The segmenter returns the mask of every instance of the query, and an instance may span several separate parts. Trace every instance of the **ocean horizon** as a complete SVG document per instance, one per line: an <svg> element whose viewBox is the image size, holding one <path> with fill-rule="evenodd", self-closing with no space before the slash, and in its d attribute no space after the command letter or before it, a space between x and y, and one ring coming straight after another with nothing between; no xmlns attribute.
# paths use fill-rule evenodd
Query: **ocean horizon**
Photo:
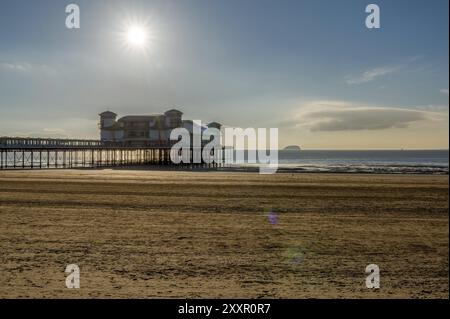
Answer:
<svg viewBox="0 0 450 319"><path fill-rule="evenodd" d="M353 173L378 173L409 174L448 174L449 162L449 150L302 150L298 151L280 150L278 156L279 172L287 171L290 172L320 172ZM243 165L235 165L238 167L248 167L255 166L255 164L247 164Z"/></svg>

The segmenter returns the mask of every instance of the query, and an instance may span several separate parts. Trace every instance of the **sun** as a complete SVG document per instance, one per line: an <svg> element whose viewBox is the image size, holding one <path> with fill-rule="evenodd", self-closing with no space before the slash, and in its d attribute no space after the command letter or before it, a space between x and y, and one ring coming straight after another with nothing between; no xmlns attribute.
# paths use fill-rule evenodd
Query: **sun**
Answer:
<svg viewBox="0 0 450 319"><path fill-rule="evenodd" d="M127 31L126 32L126 39L129 46L135 48L143 48L146 46L148 39L148 35L144 27L136 25L131 25L133 26L129 26Z"/></svg>
<svg viewBox="0 0 450 319"><path fill-rule="evenodd" d="M140 19L125 19L121 24L121 26L117 33L122 46L124 48L128 51L139 53L148 54L151 48L153 47L155 39L154 28L148 21Z"/></svg>

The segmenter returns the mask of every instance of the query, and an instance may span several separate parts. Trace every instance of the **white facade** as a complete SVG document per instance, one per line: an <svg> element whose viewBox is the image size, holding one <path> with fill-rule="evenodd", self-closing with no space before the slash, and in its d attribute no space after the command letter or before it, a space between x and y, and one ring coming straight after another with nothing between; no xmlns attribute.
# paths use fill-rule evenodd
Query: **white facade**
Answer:
<svg viewBox="0 0 450 319"><path fill-rule="evenodd" d="M113 112L107 111L100 114L100 137L102 142L107 142L118 143L126 145L163 146L173 144L173 141L170 141L170 134L173 129L183 127L193 134L193 122L189 120L182 121L183 112L173 109L162 114L135 116L125 116L117 120L117 114ZM209 126L214 127L221 124L214 122L206 126L201 126L201 133Z"/></svg>
<svg viewBox="0 0 450 319"><path fill-rule="evenodd" d="M182 123L182 112L175 110L170 110L163 114L140 116L126 116L116 120L118 114L108 111L100 114L100 137L103 142L107 142L122 143L126 145L163 145L170 144L170 133L173 128L181 127Z"/></svg>

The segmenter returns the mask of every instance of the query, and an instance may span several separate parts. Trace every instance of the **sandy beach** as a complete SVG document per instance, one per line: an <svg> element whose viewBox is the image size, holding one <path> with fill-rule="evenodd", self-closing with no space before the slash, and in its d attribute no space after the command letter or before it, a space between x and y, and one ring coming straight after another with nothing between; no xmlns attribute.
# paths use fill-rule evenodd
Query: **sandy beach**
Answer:
<svg viewBox="0 0 450 319"><path fill-rule="evenodd" d="M449 245L448 176L418 175L296 174L261 175L253 173L114 170L56 170L52 171L0 171L0 298L315 298L448 298ZM373 262L381 268L381 288L376 290L365 288L365 267ZM76 263L81 269L81 289L67 289L65 285L65 266Z"/></svg>

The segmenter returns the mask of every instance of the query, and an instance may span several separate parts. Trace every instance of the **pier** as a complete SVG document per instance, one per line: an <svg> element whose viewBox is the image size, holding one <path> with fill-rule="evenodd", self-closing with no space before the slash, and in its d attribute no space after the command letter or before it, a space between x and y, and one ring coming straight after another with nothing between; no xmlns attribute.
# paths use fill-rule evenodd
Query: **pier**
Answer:
<svg viewBox="0 0 450 319"><path fill-rule="evenodd" d="M227 159L232 155L229 150L222 148L223 155L221 161L208 164L203 162L193 164L192 158L193 153L191 148L191 162L176 164L171 161L171 145L147 145L135 146L119 143L103 142L99 140L59 139L30 138L0 137L0 170L25 169L54 169L87 168L130 166L159 166L187 168L217 168L225 166Z"/></svg>

